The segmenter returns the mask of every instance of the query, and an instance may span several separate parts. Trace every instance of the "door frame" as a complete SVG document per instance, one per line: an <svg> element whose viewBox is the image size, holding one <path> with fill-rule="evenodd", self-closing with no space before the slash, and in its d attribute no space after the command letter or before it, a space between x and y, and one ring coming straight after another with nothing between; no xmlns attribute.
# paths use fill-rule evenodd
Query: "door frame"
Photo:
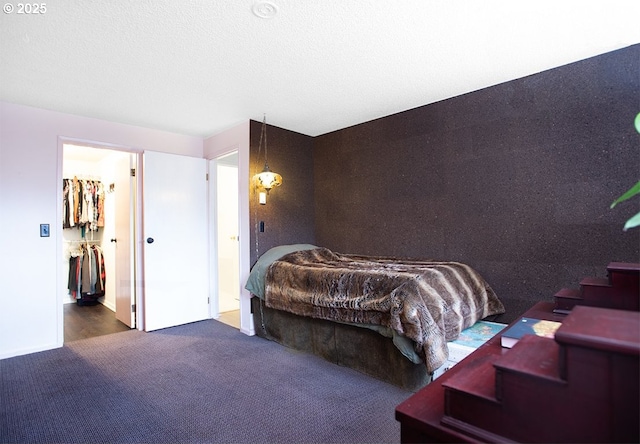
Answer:
<svg viewBox="0 0 640 444"><path fill-rule="evenodd" d="M250 191L250 147L249 120L234 128L205 140L205 148L204 152L208 166L213 165L210 161L234 152L238 152L238 193L240 268L240 280L238 284L240 288L240 332L250 336L255 335L255 329L251 309L251 293L243 287L249 276L251 265L250 211L249 207ZM217 272L217 246L213 241L217 225L215 214L209 209L209 226L211 243L210 248L211 256L210 265L211 263L210 273ZM211 206L211 197L215 192L215 185L210 173L209 186L209 202ZM211 273L212 278L210 284L210 289L217 285ZM216 300L215 306L217 311L218 305ZM209 294L213 297L213 293Z"/></svg>
<svg viewBox="0 0 640 444"><path fill-rule="evenodd" d="M56 280L57 284L56 295L57 325L57 335L56 342L59 347L64 346L64 317L65 283L62 275L63 247L63 217L62 213L63 199L63 177L64 145L68 144L84 146L92 148L124 152L136 155L136 190L135 225L133 234L137 252L134 256L134 271L136 276L140 276L142 261L140 252L141 240L141 198L142 186L140 170L142 163L142 156L143 150L127 146L112 144L77 138L58 136L57 141L57 155L56 176L57 188L56 211L56 225L54 229L59 242L56 242ZM136 282L136 330L143 330L143 319L141 315L144 303L141 280L134 278Z"/></svg>
<svg viewBox="0 0 640 444"><path fill-rule="evenodd" d="M209 289L211 299L210 310L210 314L213 319L219 319L220 313L219 252L219 247L220 243L218 229L219 222L218 201L218 166L222 165L219 160L234 154L238 155L238 160L234 168L236 169L239 180L239 153L236 149L224 154L220 154L212 159L208 159L208 200L209 210L208 214L209 220L210 243L209 248L211 261ZM241 233L240 214L240 209L238 205L237 224L237 231L239 238ZM241 277L240 246L238 241L238 277ZM240 297L242 283L239 279L237 296ZM238 203L240 202L238 182L236 186L238 193ZM237 306L240 308L240 301Z"/></svg>
<svg viewBox="0 0 640 444"><path fill-rule="evenodd" d="M219 319L220 315L219 306L218 263L219 263L218 252L218 245L217 222L218 218L217 203L217 165L218 159L228 154L220 154L211 159L207 159L207 168L208 182L207 187L208 215L208 219L207 223L209 232L209 251L210 263L209 276L210 316L214 319Z"/></svg>

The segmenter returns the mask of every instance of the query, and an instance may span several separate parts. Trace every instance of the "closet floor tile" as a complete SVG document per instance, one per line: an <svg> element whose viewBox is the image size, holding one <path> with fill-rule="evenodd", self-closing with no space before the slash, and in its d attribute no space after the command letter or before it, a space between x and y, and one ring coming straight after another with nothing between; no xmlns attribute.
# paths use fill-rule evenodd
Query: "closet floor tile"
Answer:
<svg viewBox="0 0 640 444"><path fill-rule="evenodd" d="M67 342L129 330L130 328L115 318L115 313L105 306L101 304L97 304L92 306L80 306L75 303L64 304L64 342Z"/></svg>

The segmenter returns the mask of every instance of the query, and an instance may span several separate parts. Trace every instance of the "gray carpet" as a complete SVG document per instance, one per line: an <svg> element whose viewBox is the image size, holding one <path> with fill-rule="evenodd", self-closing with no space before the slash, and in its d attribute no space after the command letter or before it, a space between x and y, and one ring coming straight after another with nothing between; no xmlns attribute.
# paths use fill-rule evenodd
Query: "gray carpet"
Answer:
<svg viewBox="0 0 640 444"><path fill-rule="evenodd" d="M334 365L317 357L296 352L258 337L249 337L224 324L209 320L149 333L130 331L73 342L59 349L0 360L0 442L113 443L174 443L189 442L244 443L267 443L400 442L400 428L394 417L395 406L412 394L352 370Z"/></svg>

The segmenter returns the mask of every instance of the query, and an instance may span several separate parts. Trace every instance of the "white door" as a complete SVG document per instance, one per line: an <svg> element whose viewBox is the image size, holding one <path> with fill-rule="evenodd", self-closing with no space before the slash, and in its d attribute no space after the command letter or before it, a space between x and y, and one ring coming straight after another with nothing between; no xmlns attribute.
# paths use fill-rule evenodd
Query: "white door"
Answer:
<svg viewBox="0 0 640 444"><path fill-rule="evenodd" d="M239 235L238 212L238 170L237 166L218 164L216 169L217 173L217 227L218 249L218 278L219 312L225 312L239 309L240 286L239 267Z"/></svg>
<svg viewBox="0 0 640 444"><path fill-rule="evenodd" d="M131 328L135 328L135 314L134 310L135 298L135 283L133 269L133 232L134 222L133 217L136 199L135 192L135 179L131 174L131 169L135 167L132 163L133 155L129 154L119 157L115 165L114 196L115 237L106 241L115 242L115 277L116 287L115 296L116 318Z"/></svg>
<svg viewBox="0 0 640 444"><path fill-rule="evenodd" d="M209 318L208 285L208 247L206 181L206 159L145 151L143 158L143 206L144 330L150 331L197 321Z"/></svg>

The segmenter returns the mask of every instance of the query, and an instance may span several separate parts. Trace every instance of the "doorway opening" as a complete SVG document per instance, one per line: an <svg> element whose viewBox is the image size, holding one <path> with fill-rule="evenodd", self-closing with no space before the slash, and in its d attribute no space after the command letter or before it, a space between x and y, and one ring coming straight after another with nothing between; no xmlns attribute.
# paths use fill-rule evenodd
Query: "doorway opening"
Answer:
<svg viewBox="0 0 640 444"><path fill-rule="evenodd" d="M215 292L217 296L217 311L219 315L218 320L234 327L240 329L240 240L238 176L238 165L239 159L238 152L234 151L213 160L211 168L214 172L215 218L214 216L216 254L217 258Z"/></svg>
<svg viewBox="0 0 640 444"><path fill-rule="evenodd" d="M59 290L62 294L64 342L123 331L136 327L135 247L136 205L137 189L135 175L138 157L135 153L65 141L62 145L62 182L63 186L62 213L62 254L59 280L62 284Z"/></svg>

